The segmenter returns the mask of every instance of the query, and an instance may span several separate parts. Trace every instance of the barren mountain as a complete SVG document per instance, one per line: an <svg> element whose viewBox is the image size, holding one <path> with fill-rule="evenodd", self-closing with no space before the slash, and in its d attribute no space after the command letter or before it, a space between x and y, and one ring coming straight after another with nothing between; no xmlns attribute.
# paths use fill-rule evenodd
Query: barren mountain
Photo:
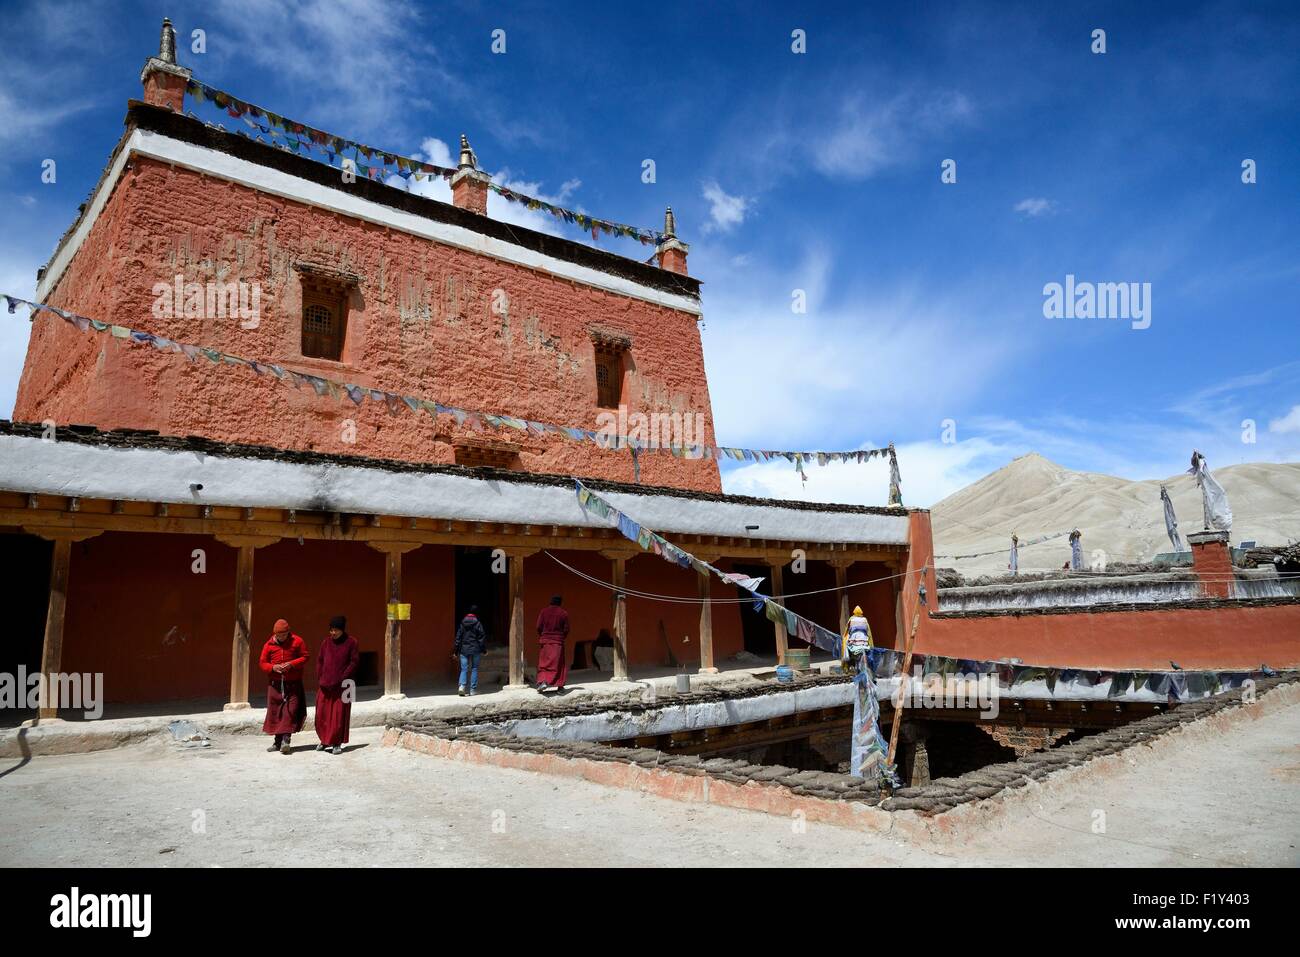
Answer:
<svg viewBox="0 0 1300 957"><path fill-rule="evenodd" d="M1095 550L1103 550L1107 562L1142 562L1173 548L1166 534L1160 492L1161 483L1168 486L1183 537L1204 527L1201 497L1193 476L1183 474L1163 480L1135 481L1065 468L1031 452L938 503L931 509L937 554L944 557L993 551L997 554L965 559L937 558L937 565L955 567L967 575L1006 573L1011 533L1018 533L1021 543L1019 564L1022 571L1058 569L1070 558L1066 534L1034 546L1023 544L1040 536L1080 528L1085 562L1092 563ZM1214 475L1225 488L1234 516L1230 541L1235 545L1251 539L1270 546L1300 539L1300 463L1256 463L1214 469Z"/></svg>

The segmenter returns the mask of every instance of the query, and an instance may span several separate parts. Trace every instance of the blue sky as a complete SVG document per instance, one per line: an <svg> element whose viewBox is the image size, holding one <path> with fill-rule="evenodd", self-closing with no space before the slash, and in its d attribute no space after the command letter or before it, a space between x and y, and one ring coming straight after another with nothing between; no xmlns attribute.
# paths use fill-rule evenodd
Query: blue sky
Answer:
<svg viewBox="0 0 1300 957"><path fill-rule="evenodd" d="M717 433L724 445L840 450L897 443L908 503L926 505L1030 450L1073 468L1148 479L1182 472L1194 445L1217 467L1247 461L1300 461L1300 118L1300 14L1292 4L1185 4L1174 13L1146 4L854 4L802 13L744 3L654 4L299 3L241 0L216 4L3 3L9 55L0 64L0 290L31 296L35 275L99 177L165 14L177 24L180 60L206 82L301 121L395 151L443 162L462 131L499 181L604 218L656 228L672 204L694 275L704 280L704 341ZM881 504L886 482L876 465L812 468L805 488L786 464L727 468L728 490ZM1085 282L1151 282L1151 323L1043 317L1043 287L1070 274ZM0 415L9 415L26 345L26 321L10 316L0 331ZM490 214L557 229L501 203ZM643 246L602 238L600 245L645 259ZM57 183L40 182L44 158L57 159ZM1242 160L1256 161L1258 182L1242 184ZM190 52L192 30L206 31L206 53ZM956 183L941 183L941 163L956 160ZM656 183L642 183L642 160L656 161ZM493 30L505 29L506 53L491 52ZM1106 53L1090 52L1096 28L1106 30ZM794 29L806 30L806 53L791 51ZM805 291L807 313L792 312L794 290ZM1244 419L1255 421L1255 442L1243 442Z"/></svg>

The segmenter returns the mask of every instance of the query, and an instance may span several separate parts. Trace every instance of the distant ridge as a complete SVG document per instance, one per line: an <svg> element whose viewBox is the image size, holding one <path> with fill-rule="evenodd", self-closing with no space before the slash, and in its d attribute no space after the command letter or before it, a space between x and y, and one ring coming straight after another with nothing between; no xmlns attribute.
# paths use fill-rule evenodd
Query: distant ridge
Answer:
<svg viewBox="0 0 1300 957"><path fill-rule="evenodd" d="M1104 550L1107 561L1146 561L1158 553L1172 551L1165 529L1159 491L1162 483L1170 490L1182 535L1204 528L1200 494L1191 475L1183 474L1163 480L1132 481L1103 474L1070 470L1036 453L1029 453L937 503L931 510L937 555L956 555L999 550L999 554L965 560L937 559L937 565L954 567L967 574L1005 573L1011 533L1018 533L1021 541L1077 527L1082 531L1085 562L1091 562L1094 550ZM1253 539L1262 544L1281 544L1300 539L1300 463L1253 463L1214 469L1215 476L1226 489L1234 514L1232 543ZM1064 537L1020 550L1020 569L1026 571L1060 568L1069 557L1068 540Z"/></svg>

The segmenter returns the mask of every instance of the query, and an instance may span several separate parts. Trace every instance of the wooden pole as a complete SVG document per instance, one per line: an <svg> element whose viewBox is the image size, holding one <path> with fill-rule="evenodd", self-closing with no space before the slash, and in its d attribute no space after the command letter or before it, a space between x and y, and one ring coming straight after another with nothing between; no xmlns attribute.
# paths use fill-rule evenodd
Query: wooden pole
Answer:
<svg viewBox="0 0 1300 957"><path fill-rule="evenodd" d="M221 535L215 536L218 541L237 550L234 621L233 627L229 701L224 706L224 710L242 710L250 707L249 692L249 677L252 642L252 604L254 584L254 549L279 542L280 537L272 535Z"/></svg>
<svg viewBox="0 0 1300 957"><path fill-rule="evenodd" d="M628 641L626 596L623 591L626 580L626 557L621 556L613 558L613 584L615 588L613 614L614 648L613 681L628 681L628 658L627 647Z"/></svg>
<svg viewBox="0 0 1300 957"><path fill-rule="evenodd" d="M701 601L700 620L700 674L717 674L718 670L714 663L712 620L712 609L710 600L711 572L697 572L698 595Z"/></svg>
<svg viewBox="0 0 1300 957"><path fill-rule="evenodd" d="M788 648L788 633L784 621L774 622L777 660L778 665L785 665ZM778 564L772 564L771 569L772 597L780 604L785 606L785 601L783 597L783 566Z"/></svg>
<svg viewBox="0 0 1300 957"><path fill-rule="evenodd" d="M850 614L849 596L847 590L847 583L848 563L837 560L834 565L836 586L839 599L839 629L841 634L847 633Z"/></svg>
<svg viewBox="0 0 1300 957"><path fill-rule="evenodd" d="M41 665L42 678L39 687L38 717L43 720L57 718L58 710L57 696L53 693L61 668L64 628L70 559L71 540L57 537L53 542L47 615Z"/></svg>
<svg viewBox="0 0 1300 957"><path fill-rule="evenodd" d="M401 602L402 590L402 551L394 549L386 552L386 565L385 590L387 597L387 622L385 644L384 698L403 698L401 690L401 636L402 622L398 618L393 607Z"/></svg>
<svg viewBox="0 0 1300 957"><path fill-rule="evenodd" d="M385 583L384 590L386 615L384 673L384 699L400 699L405 697L401 690L401 648L403 624L402 614L407 614L409 610L397 608L402 604L402 555L421 546L418 542L376 542L367 543L385 556Z"/></svg>
<svg viewBox="0 0 1300 957"><path fill-rule="evenodd" d="M251 649L251 608L252 604L255 549L253 545L238 546L235 594L235 612L232 645L230 696L224 710L242 710L250 707L249 690L249 673Z"/></svg>
<svg viewBox="0 0 1300 957"><path fill-rule="evenodd" d="M524 568L524 555L511 553L509 557L509 581L508 585L510 606L509 651L509 681L508 688L525 688L523 580Z"/></svg>
<svg viewBox="0 0 1300 957"><path fill-rule="evenodd" d="M887 764L893 766L896 753L903 712L906 703L914 640L918 629L921 611L918 605L914 614L909 634L906 641L903 668L898 689L899 696L894 708L887 759Z"/></svg>

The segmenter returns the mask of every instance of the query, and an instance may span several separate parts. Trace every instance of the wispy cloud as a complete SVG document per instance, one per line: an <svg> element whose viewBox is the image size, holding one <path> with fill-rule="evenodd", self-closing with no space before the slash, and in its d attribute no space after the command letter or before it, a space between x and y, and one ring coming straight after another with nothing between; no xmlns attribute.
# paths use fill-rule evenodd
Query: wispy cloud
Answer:
<svg viewBox="0 0 1300 957"><path fill-rule="evenodd" d="M813 136L811 154L815 167L826 175L856 180L866 179L887 168L913 159L922 145L953 126L970 122L974 115L973 106L966 96L957 92L905 92L881 101L863 91L849 96L841 103L838 116L827 133Z"/></svg>
<svg viewBox="0 0 1300 957"><path fill-rule="evenodd" d="M1294 405L1287 414L1279 418L1271 420L1268 425L1269 432L1285 434L1300 433L1300 405Z"/></svg>
<svg viewBox="0 0 1300 957"><path fill-rule="evenodd" d="M1054 200L1040 197L1023 199L1014 205L1013 210L1029 218L1041 217L1055 212L1058 205Z"/></svg>

